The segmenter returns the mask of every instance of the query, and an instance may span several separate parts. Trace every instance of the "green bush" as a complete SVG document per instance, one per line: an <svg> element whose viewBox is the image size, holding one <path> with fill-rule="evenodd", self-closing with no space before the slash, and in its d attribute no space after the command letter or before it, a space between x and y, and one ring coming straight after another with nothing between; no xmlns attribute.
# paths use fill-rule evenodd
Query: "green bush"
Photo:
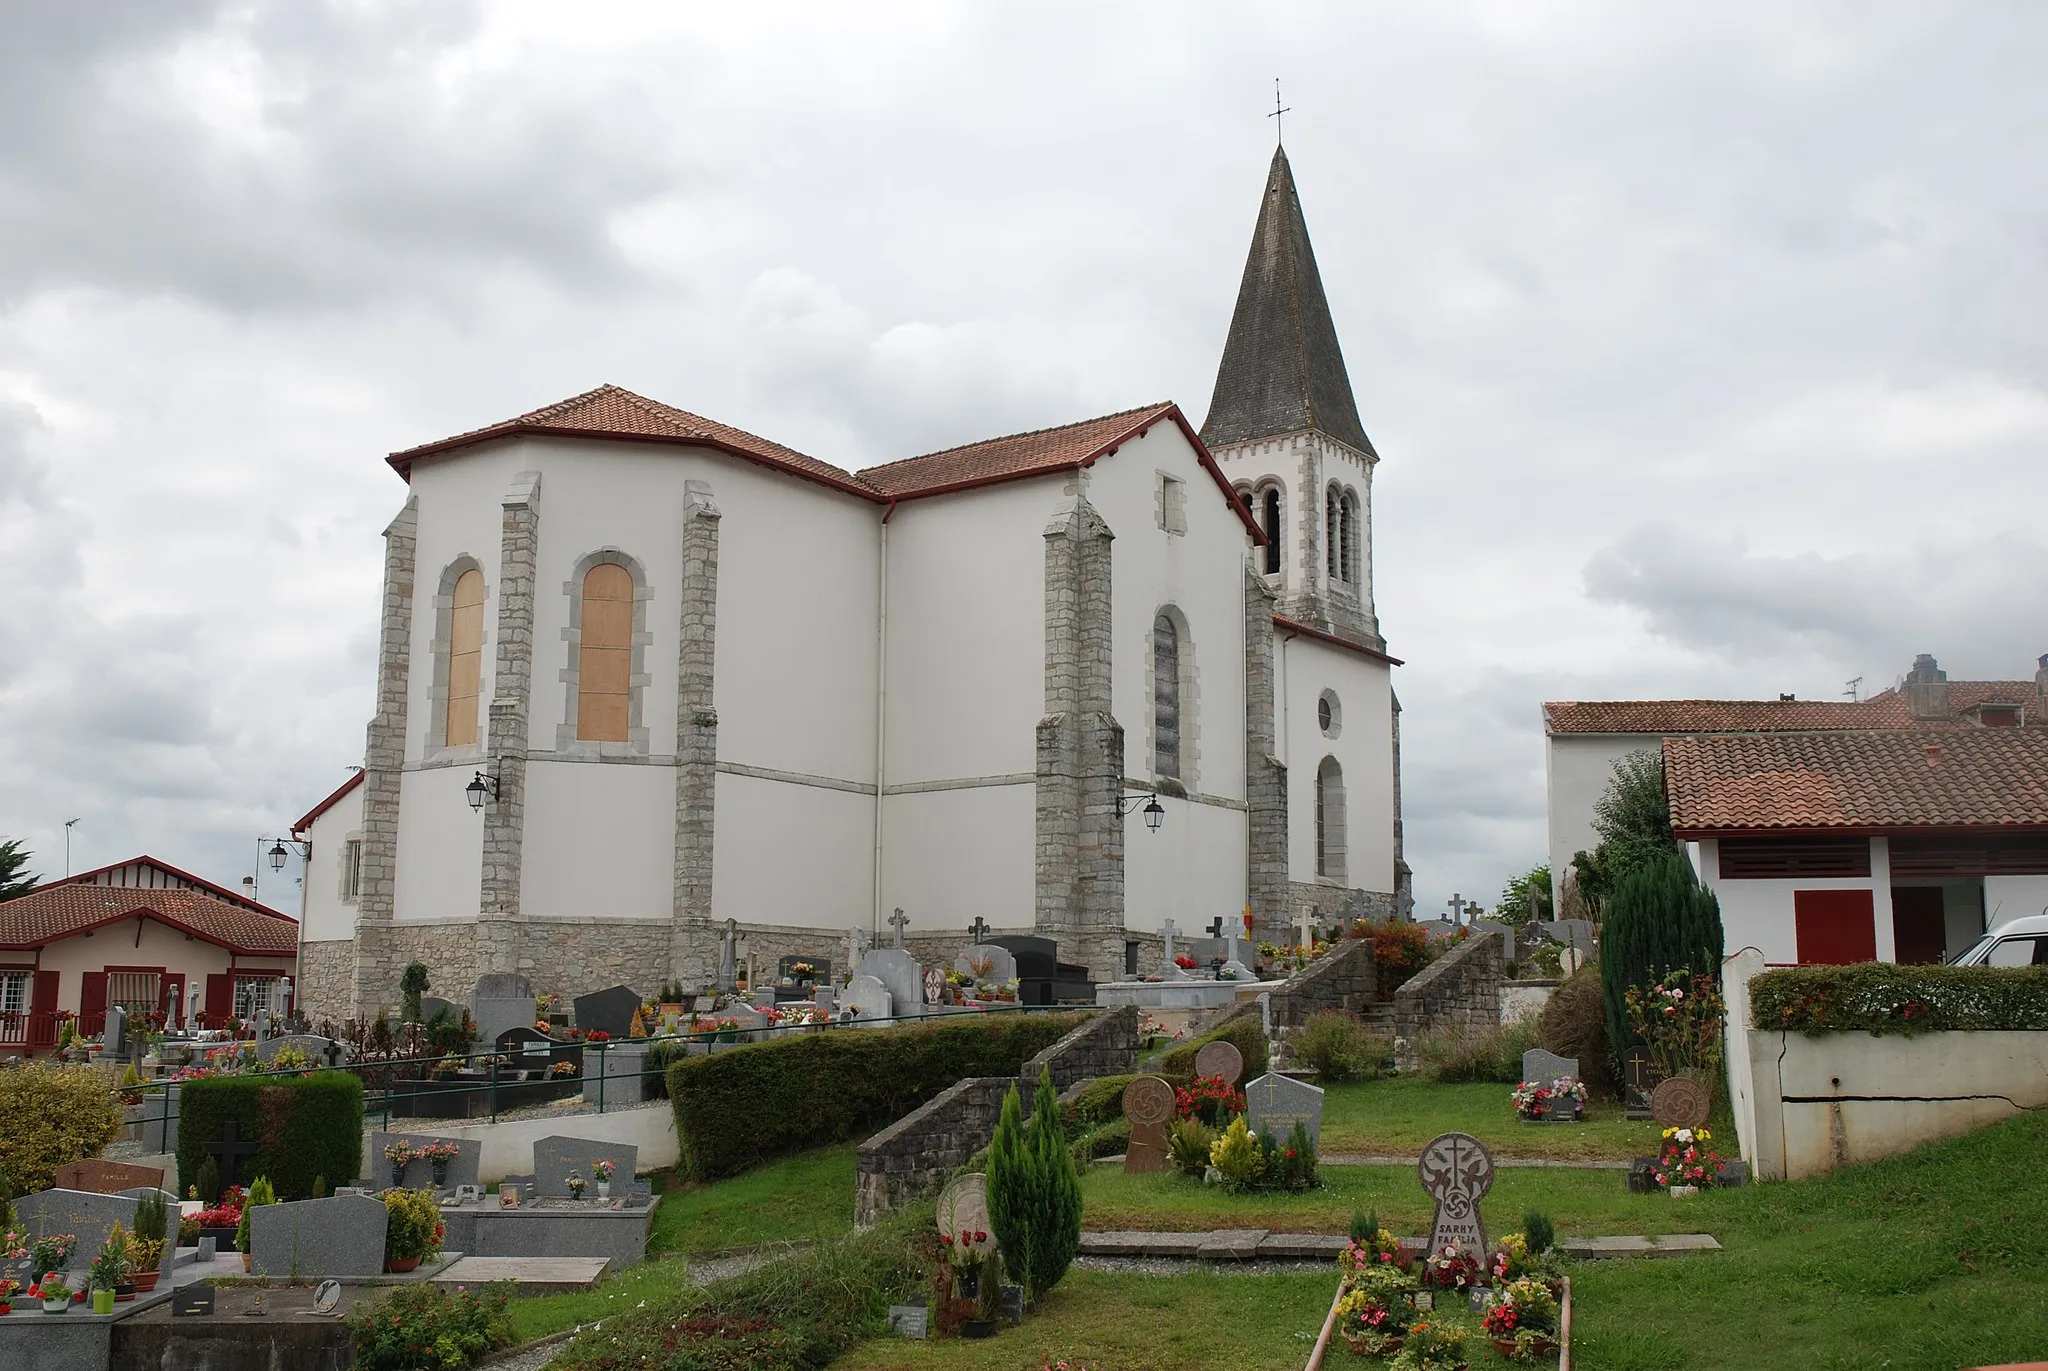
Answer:
<svg viewBox="0 0 2048 1371"><path fill-rule="evenodd" d="M58 1167L99 1155L123 1127L123 1114L102 1074L92 1067L32 1062L0 1069L0 1173L4 1173L17 1194L32 1194L52 1187Z"/></svg>
<svg viewBox="0 0 2048 1371"><path fill-rule="evenodd" d="M1128 1074L1095 1078L1083 1084L1076 1092L1067 1109L1068 1120L1075 1126L1085 1128L1122 1118L1122 1094L1139 1075Z"/></svg>
<svg viewBox="0 0 2048 1371"><path fill-rule="evenodd" d="M681 1150L680 1170L694 1180L709 1180L739 1174L769 1158L848 1139L888 1124L964 1078L1014 1075L1026 1061L1089 1019L1089 1013L1009 1013L947 1017L935 1023L888 1029L837 1030L792 1035L758 1045L677 1060L666 1078Z"/></svg>
<svg viewBox="0 0 2048 1371"><path fill-rule="evenodd" d="M358 1371L464 1371L514 1340L507 1308L511 1282L502 1282L479 1292L460 1290L452 1293L431 1284L398 1285L383 1299L365 1299L354 1306L347 1318Z"/></svg>
<svg viewBox="0 0 2048 1371"><path fill-rule="evenodd" d="M1367 1029L1356 1017L1339 1011L1324 1011L1313 1014L1289 1036L1290 1058L1302 1065L1315 1069L1322 1084L1378 1079L1383 1077L1392 1046L1386 1038Z"/></svg>
<svg viewBox="0 0 2048 1371"><path fill-rule="evenodd" d="M1217 1130L1197 1117L1173 1123L1168 1140L1169 1155L1175 1167L1183 1174L1199 1178L1205 1174L1210 1162L1211 1151L1219 1135Z"/></svg>
<svg viewBox="0 0 2048 1371"><path fill-rule="evenodd" d="M180 1092L179 1185L198 1184L203 1165L212 1159L203 1146L219 1137L227 1120L237 1120L241 1138L259 1140L259 1152L242 1160L238 1174L267 1176L280 1196L287 1199L311 1198L319 1177L335 1185L353 1184L360 1173L363 1130L363 1091L359 1078L344 1071L318 1071L303 1077L212 1077L184 1081Z"/></svg>
<svg viewBox="0 0 2048 1371"><path fill-rule="evenodd" d="M1084 1166L1101 1157L1114 1156L1127 1152L1131 1134L1131 1126L1129 1120L1120 1117L1098 1124L1086 1126L1071 1134L1070 1149L1077 1164Z"/></svg>
<svg viewBox="0 0 2048 1371"><path fill-rule="evenodd" d="M1581 1077L1592 1091L1611 1096L1615 1093L1616 1079L1610 1067L1605 999L1597 964L1584 965L1553 991L1540 1017L1541 1044L1551 1052L1578 1060Z"/></svg>
<svg viewBox="0 0 2048 1371"><path fill-rule="evenodd" d="M277 1194L271 1182L264 1176L258 1175L248 1188L235 1236L235 1246L238 1251L248 1253L253 1251L250 1238L251 1218L254 1209L277 1203Z"/></svg>
<svg viewBox="0 0 2048 1371"><path fill-rule="evenodd" d="M1630 987L1650 987L1671 970L1685 967L1697 981L1718 983L1723 952L1723 929L1717 897L1700 885L1685 853L1674 851L1659 857L1650 857L1621 880L1607 902L1601 934L1600 961L1609 1051L1618 1060L1629 1044L1625 998Z"/></svg>
<svg viewBox="0 0 2048 1371"><path fill-rule="evenodd" d="M1539 1046L1540 1030L1538 1024L1526 1020L1507 1027L1468 1034L1453 1031L1424 1036L1417 1044L1417 1052L1434 1078L1441 1083L1484 1082L1514 1085L1520 1082L1522 1055L1528 1048Z"/></svg>
<svg viewBox="0 0 2048 1371"><path fill-rule="evenodd" d="M1807 966L1764 971L1749 981L1752 1025L1759 1029L1814 1033L1862 1031L1878 1034L1936 1031L2048 1031L2048 968L2008 968L1901 965L1875 962L1841 966Z"/></svg>
<svg viewBox="0 0 2048 1371"><path fill-rule="evenodd" d="M1162 1059L1159 1074L1183 1086L1194 1079L1195 1058L1201 1047L1212 1041L1229 1041L1238 1047L1244 1061L1244 1070L1239 1086L1265 1073L1268 1065L1262 1019L1255 1004L1242 1009L1207 1033L1168 1052Z"/></svg>
<svg viewBox="0 0 2048 1371"><path fill-rule="evenodd" d="M430 1258L440 1250L444 1232L435 1191L394 1188L385 1190L381 1196L387 1210L386 1259L392 1261Z"/></svg>

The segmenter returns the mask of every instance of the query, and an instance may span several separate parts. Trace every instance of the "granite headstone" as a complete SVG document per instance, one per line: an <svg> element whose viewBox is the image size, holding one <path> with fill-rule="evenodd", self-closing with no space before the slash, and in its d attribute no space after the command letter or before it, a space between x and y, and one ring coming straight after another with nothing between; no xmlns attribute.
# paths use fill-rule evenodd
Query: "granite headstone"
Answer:
<svg viewBox="0 0 2048 1371"><path fill-rule="evenodd" d="M574 998L575 1024L587 1032L602 1031L615 1038L623 1038L629 1035L634 1014L644 1001L638 992L623 985L615 986Z"/></svg>
<svg viewBox="0 0 2048 1371"><path fill-rule="evenodd" d="M477 978L473 992L474 1014L480 1041L497 1044L506 1031L516 1028L531 1028L537 1014L536 999L532 984L526 977L513 973L488 973Z"/></svg>
<svg viewBox="0 0 2048 1371"><path fill-rule="evenodd" d="M1525 1050L1522 1061L1521 1078L1523 1082L1545 1086L1567 1077L1575 1079L1579 1077L1579 1063L1577 1059L1560 1056L1539 1047Z"/></svg>
<svg viewBox="0 0 2048 1371"><path fill-rule="evenodd" d="M444 1181L437 1189L447 1190L459 1185L478 1183L483 1146L481 1140L470 1138L450 1138L428 1133L377 1130L372 1132L370 1152L373 1159L372 1176L381 1181L390 1179L390 1165L385 1159L385 1147L395 1140L402 1138L415 1149L429 1142L454 1142L460 1150L455 1157L448 1159ZM407 1164L403 1179L404 1188L420 1189L434 1187L431 1159L416 1157Z"/></svg>
<svg viewBox="0 0 2048 1371"><path fill-rule="evenodd" d="M160 1188L165 1174L163 1169L98 1158L87 1158L58 1167L54 1173L54 1188L109 1194L118 1194L137 1187Z"/></svg>
<svg viewBox="0 0 2048 1371"><path fill-rule="evenodd" d="M260 1206L250 1212L251 1274L276 1278L372 1277L383 1271L387 1220L386 1206L381 1199L357 1195L344 1195Z"/></svg>
<svg viewBox="0 0 2048 1371"><path fill-rule="evenodd" d="M36 1237L70 1233L77 1237L72 1266L82 1269L103 1244L116 1222L132 1233L138 1201L131 1196L61 1189L52 1189L17 1198L13 1203L17 1221Z"/></svg>
<svg viewBox="0 0 2048 1371"><path fill-rule="evenodd" d="M856 975L838 999L840 1017L870 1020L888 1019L893 1012L894 998L882 981L872 975Z"/></svg>
<svg viewBox="0 0 2048 1371"><path fill-rule="evenodd" d="M977 978L995 982L1006 982L1018 978L1015 954L1009 949L992 944L976 944L965 949L954 958L953 970L965 975L974 975L974 964L985 960L990 963L989 970Z"/></svg>
<svg viewBox="0 0 2048 1371"><path fill-rule="evenodd" d="M614 1195L632 1193L638 1153L635 1145L551 1135L534 1143L534 1195L539 1198L565 1198L572 1195L566 1181L573 1170L592 1185L585 1192L587 1197L595 1199L596 1191L590 1168L594 1160L609 1160L615 1163Z"/></svg>
<svg viewBox="0 0 2048 1371"><path fill-rule="evenodd" d="M1297 1121L1305 1126L1311 1144L1318 1147L1324 1100L1324 1090L1287 1076L1269 1073L1252 1081L1245 1087L1247 1126L1254 1130L1271 1134L1284 1145Z"/></svg>
<svg viewBox="0 0 2048 1371"><path fill-rule="evenodd" d="M266 1040L257 1048L257 1056L260 1062L267 1064L272 1063L280 1052L289 1047L306 1057L310 1065L321 1066L326 1064L332 1040L324 1036L311 1034L285 1034Z"/></svg>
<svg viewBox="0 0 2048 1371"><path fill-rule="evenodd" d="M923 969L912 954L900 948L884 948L871 951L864 956L858 969L858 975L875 977L888 990L896 1014L899 1018L920 1014L924 1003L923 988Z"/></svg>

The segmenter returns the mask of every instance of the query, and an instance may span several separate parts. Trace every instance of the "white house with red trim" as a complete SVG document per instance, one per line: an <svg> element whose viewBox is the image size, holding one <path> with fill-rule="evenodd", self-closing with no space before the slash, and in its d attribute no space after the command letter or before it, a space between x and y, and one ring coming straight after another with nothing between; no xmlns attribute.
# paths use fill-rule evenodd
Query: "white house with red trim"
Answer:
<svg viewBox="0 0 2048 1371"><path fill-rule="evenodd" d="M1200 431L1169 402L853 471L612 385L389 458L408 495L388 534L376 705L360 773L309 811L303 994L311 1012L367 1012L391 1001L404 963L427 962L438 992L460 1000L483 972L523 972L544 992L711 981L728 920L760 963L794 956L844 969L849 935L888 940L899 909L916 948L948 956L979 930L1047 935L1101 979L1153 968L1166 921L1186 936L1250 909L1263 936L1287 941L1296 916L1402 910L1396 698L1371 589L1371 445L1360 424L1286 159L1275 155L1207 421Z"/></svg>
<svg viewBox="0 0 2048 1371"><path fill-rule="evenodd" d="M285 1005L281 982L295 973L299 922L290 916L146 855L38 886L28 894L0 903L0 1053L19 1055L54 1046L61 1021L71 1019L89 1037L103 1032L107 1008L118 1003L133 1015L190 1016L206 1027Z"/></svg>

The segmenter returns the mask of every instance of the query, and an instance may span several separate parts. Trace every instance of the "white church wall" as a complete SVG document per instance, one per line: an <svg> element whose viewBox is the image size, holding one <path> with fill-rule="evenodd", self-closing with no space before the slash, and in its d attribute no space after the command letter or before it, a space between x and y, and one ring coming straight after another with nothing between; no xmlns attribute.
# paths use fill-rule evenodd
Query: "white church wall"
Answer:
<svg viewBox="0 0 2048 1371"><path fill-rule="evenodd" d="M722 773L716 777L713 910L714 918L832 928L870 927L872 906L873 799L864 794Z"/></svg>
<svg viewBox="0 0 2048 1371"><path fill-rule="evenodd" d="M1244 810L1215 805L1166 800L1167 814L1159 831L1148 830L1136 812L1126 822L1126 928L1134 932L1156 933L1169 917L1184 934L1207 925L1220 914L1228 923L1241 915L1248 887L1247 816Z"/></svg>
<svg viewBox="0 0 2048 1371"><path fill-rule="evenodd" d="M1033 926L1035 902L1035 787L1034 783L890 795L886 806L882 904L885 912L901 906L911 919L910 933L968 927L978 915L998 929L1028 929Z"/></svg>
<svg viewBox="0 0 2048 1371"><path fill-rule="evenodd" d="M1275 732L1288 772L1290 880L1316 884L1315 784L1323 758L1334 757L1341 768L1345 793L1345 888L1390 892L1394 889L1393 820L1392 696L1390 670L1384 662L1280 629L1277 634L1282 677L1278 690L1286 711ZM1325 690L1334 692L1337 702L1336 737L1326 736L1320 726L1318 704Z"/></svg>
<svg viewBox="0 0 2048 1371"><path fill-rule="evenodd" d="M400 779L400 809L396 850L393 921L476 916L480 907L482 860L482 817L470 808L464 790L471 780L472 768L444 766L404 772Z"/></svg>
<svg viewBox="0 0 2048 1371"><path fill-rule="evenodd" d="M520 908L523 914L665 919L672 915L675 775L673 767L534 759L528 763Z"/></svg>
<svg viewBox="0 0 2048 1371"><path fill-rule="evenodd" d="M1593 828L1594 807L1611 783L1614 763L1635 752L1658 750L1662 740L1658 735L1568 734L1547 736L1546 755L1549 863L1554 879L1569 868L1575 853L1595 848L1599 840Z"/></svg>
<svg viewBox="0 0 2048 1371"><path fill-rule="evenodd" d="M361 834L363 788L359 785L316 819L304 834L310 853L304 874L302 915L303 939L308 942L350 939L354 934L356 903L342 897L347 840Z"/></svg>
<svg viewBox="0 0 2048 1371"><path fill-rule="evenodd" d="M502 530L502 501L514 475L527 468L523 443L507 443L462 450L445 458L419 461L412 469L411 491L418 502L414 593L411 622L406 754L407 764L466 765L483 754L480 745L437 759L429 747L437 663L434 647L437 625L436 600L445 570L460 556L472 557L481 569L485 585L479 732L480 743L494 683Z"/></svg>

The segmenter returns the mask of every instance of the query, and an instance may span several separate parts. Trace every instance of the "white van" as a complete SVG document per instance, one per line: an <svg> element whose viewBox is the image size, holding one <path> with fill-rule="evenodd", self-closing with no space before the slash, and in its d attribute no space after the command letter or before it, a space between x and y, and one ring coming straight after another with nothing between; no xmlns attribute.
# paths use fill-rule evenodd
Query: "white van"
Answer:
<svg viewBox="0 0 2048 1371"><path fill-rule="evenodd" d="M1977 942L1953 959L1951 965L2005 967L2048 966L2048 910L2040 914L2011 919L1990 930Z"/></svg>

